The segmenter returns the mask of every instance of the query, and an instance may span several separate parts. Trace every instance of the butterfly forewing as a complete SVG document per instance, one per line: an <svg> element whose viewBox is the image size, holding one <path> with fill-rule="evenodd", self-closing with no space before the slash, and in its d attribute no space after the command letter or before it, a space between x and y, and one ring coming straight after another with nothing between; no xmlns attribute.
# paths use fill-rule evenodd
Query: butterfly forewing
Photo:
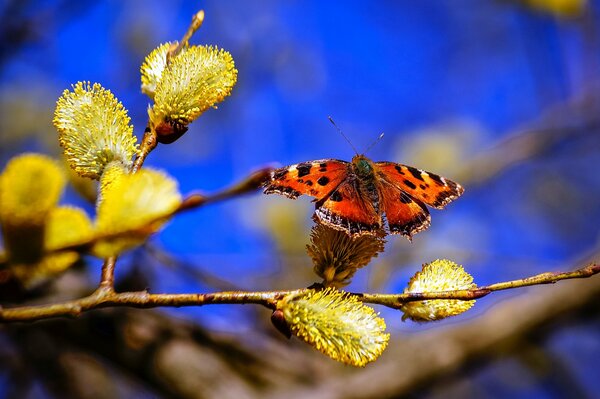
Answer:
<svg viewBox="0 0 600 399"><path fill-rule="evenodd" d="M277 169L273 172L271 180L266 184L264 192L267 194L274 193L281 194L292 198L296 198L300 195L307 195L312 196L319 200L324 198L329 194L346 178L348 171L349 163L341 160L324 159L310 162L305 162Z"/></svg>
<svg viewBox="0 0 600 399"><path fill-rule="evenodd" d="M449 203L460 196L464 191L463 187L453 181L432 173L421 170L410 166L389 162L376 162L375 165L380 178L386 181L390 182L399 187L415 199L419 200L428 205L438 209L442 209Z"/></svg>

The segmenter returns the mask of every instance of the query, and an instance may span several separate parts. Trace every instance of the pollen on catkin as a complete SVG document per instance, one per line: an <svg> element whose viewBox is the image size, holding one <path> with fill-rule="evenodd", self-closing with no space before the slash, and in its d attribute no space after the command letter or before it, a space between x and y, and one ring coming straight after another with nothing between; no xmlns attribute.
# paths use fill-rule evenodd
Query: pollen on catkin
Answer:
<svg viewBox="0 0 600 399"><path fill-rule="evenodd" d="M169 42L162 44L147 55L140 68L141 76L141 91L153 99L156 91L156 87L162 76L164 70L167 65L167 54L172 45L176 45L177 43L172 43ZM182 51L185 51L186 47L183 47Z"/></svg>
<svg viewBox="0 0 600 399"><path fill-rule="evenodd" d="M472 289L477 287L473 282L473 277L463 269L463 267L451 261L445 260L436 260L428 264L424 264L421 271L417 272L410 280L408 286L405 290L404 293L431 292L435 292ZM474 305L475 300L452 300L441 299L437 300L428 300L408 302L400 308L404 313L402 320L408 319L421 322L438 320L448 317L457 315L466 311Z"/></svg>
<svg viewBox="0 0 600 399"><path fill-rule="evenodd" d="M366 265L384 249L385 239L379 236L367 235L352 237L344 232L322 224L316 224L311 231L310 244L306 246L307 252L313 262L315 273L322 278L325 286L341 287L349 284L356 271Z"/></svg>
<svg viewBox="0 0 600 399"><path fill-rule="evenodd" d="M148 83L155 80L154 104L149 110L149 117L161 143L171 143L187 130L187 126L204 112L223 100L230 94L237 79L237 73L232 56L228 51L211 46L188 46L170 60L163 70L160 79L156 80L156 75L148 76ZM157 59L165 50L163 45L155 50L156 54L152 58ZM160 62L154 62L156 71L160 70Z"/></svg>
<svg viewBox="0 0 600 399"><path fill-rule="evenodd" d="M138 148L129 117L125 108L108 89L104 89L99 83L79 82L72 87L72 91L65 90L60 98L58 99L53 122L59 133L59 143L63 148L65 156L70 166L81 176L99 179L106 165L115 161L119 162L128 168L132 165L133 157L137 154Z"/></svg>
<svg viewBox="0 0 600 399"><path fill-rule="evenodd" d="M279 302L277 308L281 310L292 334L306 342L334 360L350 365L362 367L378 358L388 345L389 334L385 333L386 326L384 320L370 307L365 305L353 296L341 291L331 288L321 290L310 290L304 293L287 297Z"/></svg>
<svg viewBox="0 0 600 399"><path fill-rule="evenodd" d="M148 168L144 168L134 174L117 174L109 176L114 180L109 184L101 183L101 197L97 210L97 219L96 232L98 237L108 237L99 241L92 251L101 258L116 255L123 251L139 245L151 234L159 230L181 203L181 198L176 181L164 173Z"/></svg>

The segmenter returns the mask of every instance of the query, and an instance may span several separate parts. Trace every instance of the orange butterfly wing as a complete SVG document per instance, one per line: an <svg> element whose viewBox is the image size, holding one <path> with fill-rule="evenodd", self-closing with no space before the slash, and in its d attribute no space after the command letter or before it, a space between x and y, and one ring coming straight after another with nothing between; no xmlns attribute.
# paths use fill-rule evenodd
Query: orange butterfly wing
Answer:
<svg viewBox="0 0 600 399"><path fill-rule="evenodd" d="M401 188L392 182L381 180L378 184L378 188L380 196L380 201L382 209L385 213L389 230L393 234L400 234L411 240L413 235L428 228L430 225L431 220L429 212L426 206L419 200L410 196Z"/></svg>
<svg viewBox="0 0 600 399"><path fill-rule="evenodd" d="M382 234L382 219L381 214L375 206L373 202L366 193L362 192L360 188L360 183L354 175L343 181L328 197L317 203L317 208L315 212L315 217L322 223L336 229L345 231L351 235L373 234L377 235Z"/></svg>
<svg viewBox="0 0 600 399"><path fill-rule="evenodd" d="M437 209L442 209L449 203L463 194L464 190L459 184L438 175L409 166L390 162L376 162L376 172L379 178L391 183L395 186L400 188L413 198Z"/></svg>
<svg viewBox="0 0 600 399"><path fill-rule="evenodd" d="M348 173L349 163L341 160L325 159L309 162L305 162L277 169L272 174L270 181L265 184L264 194L277 193L288 197L294 199L301 195L307 195L316 197L319 201L332 192L346 177Z"/></svg>

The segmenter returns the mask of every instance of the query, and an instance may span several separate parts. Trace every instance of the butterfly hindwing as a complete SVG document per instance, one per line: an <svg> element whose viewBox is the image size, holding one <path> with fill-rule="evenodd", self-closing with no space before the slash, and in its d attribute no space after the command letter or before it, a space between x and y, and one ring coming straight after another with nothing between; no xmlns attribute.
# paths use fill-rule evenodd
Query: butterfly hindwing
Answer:
<svg viewBox="0 0 600 399"><path fill-rule="evenodd" d="M346 178L348 171L349 163L344 161L331 159L325 159L309 162L305 162L277 169L273 171L270 181L266 183L264 193L269 194L274 193L281 194L294 199L301 195L307 195L315 197L319 200L325 197L330 193Z"/></svg>
<svg viewBox="0 0 600 399"><path fill-rule="evenodd" d="M411 197L437 209L442 209L449 203L460 196L464 191L463 187L453 181L432 173L421 170L410 166L389 162L376 162L375 164L381 179L391 182L396 186L408 193Z"/></svg>
<svg viewBox="0 0 600 399"><path fill-rule="evenodd" d="M317 208L315 212L315 217L322 223L339 230L343 230L347 232L351 235L372 234L377 235L382 233L382 218L372 201L365 193L361 191L359 182L353 178L348 178L339 185L326 199L317 203Z"/></svg>
<svg viewBox="0 0 600 399"><path fill-rule="evenodd" d="M430 224L430 215L426 206L419 200L412 197L395 184L387 181L381 181L379 185L380 201L382 209L385 213L389 230L393 234L400 234L411 240L413 235L428 228Z"/></svg>

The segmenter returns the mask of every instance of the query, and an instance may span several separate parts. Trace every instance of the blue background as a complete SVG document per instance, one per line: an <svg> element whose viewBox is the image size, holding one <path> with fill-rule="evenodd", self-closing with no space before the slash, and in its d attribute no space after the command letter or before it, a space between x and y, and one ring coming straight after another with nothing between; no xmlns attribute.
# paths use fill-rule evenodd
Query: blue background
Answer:
<svg viewBox="0 0 600 399"><path fill-rule="evenodd" d="M199 6L205 10L207 19L191 43L217 45L232 53L240 75L231 97L196 121L181 139L152 153L145 165L164 169L178 180L183 194L196 190L213 192L243 178L253 170L266 165L284 165L321 158L351 159L355 152L327 121L330 114L360 152L384 132L385 136L367 154L373 159L407 163L456 180L466 186L466 195L443 211L432 211L432 228L416 236L412 244L400 237L389 237L385 254L358 273L349 290L399 293L420 264L438 258L449 258L464 265L480 285L583 265L574 262L598 247L600 211L600 140L598 130L582 123L587 119L564 105L593 95L600 72L600 36L598 28L598 2L590 3L586 14L578 18L561 18L509 2L476 0L351 2L286 1L241 1L173 1L33 2L22 11L25 17L33 16L32 36L17 48L4 36L0 79L3 108L24 112L1 115L2 164L21 151L60 153L51 121L54 103L63 90L79 80L98 82L115 93L128 109L139 137L146 125L148 99L140 92L139 68L146 54L162 42L179 40ZM202 271L246 289L282 289L308 286L316 280L304 251L311 223L312 205L307 197L296 201L257 194L197 209L177 217L151 243ZM599 391L597 360L600 356L600 322L596 319L563 330L546 345L579 365L574 372L585 392L594 397ZM240 333L253 330L255 316L243 308L219 306L215 308L166 310L182 317L198 320L217 330ZM492 396L557 397L557 393L535 379L528 388L504 386L500 370L517 368L507 360L487 367L472 377ZM212 289L203 279L189 278L191 273L147 265L153 292L194 292ZM493 308L494 303L517 293L509 292L481 300L468 316L424 326L401 322L398 313L380 308L396 341L404 334L461 322ZM152 258L138 251L121 260L119 274L138 262L152 264ZM94 209L70 190L64 201L84 206L92 215ZM530 147L539 148L514 162L508 161ZM521 138L540 128L534 144ZM555 140L553 130L574 130ZM97 261L91 260L91 274L98 271ZM495 159L503 166L494 173Z"/></svg>

